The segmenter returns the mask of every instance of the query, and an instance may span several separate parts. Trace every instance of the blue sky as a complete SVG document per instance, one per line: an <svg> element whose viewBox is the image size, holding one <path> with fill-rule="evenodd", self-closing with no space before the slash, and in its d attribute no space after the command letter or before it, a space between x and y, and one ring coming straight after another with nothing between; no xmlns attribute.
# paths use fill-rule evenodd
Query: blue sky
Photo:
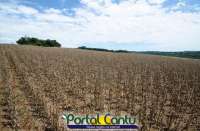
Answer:
<svg viewBox="0 0 200 131"><path fill-rule="evenodd" d="M200 34L200 0L47 0L22 0L0 0L0 43L15 43L16 40L22 36L29 36L34 37L55 39L61 43L65 47L76 47L84 45L86 46L103 48L114 49L141 50L177 51L186 50L200 50L200 38L198 34Z"/></svg>
<svg viewBox="0 0 200 131"><path fill-rule="evenodd" d="M79 0L48 0L48 3L47 0L29 0L28 2L30 2L30 6L32 2L32 7L33 5L36 9L38 5L42 7L49 8L56 8L60 9L65 8L70 8L68 9L79 7L81 4ZM24 0L26 3L27 1Z"/></svg>

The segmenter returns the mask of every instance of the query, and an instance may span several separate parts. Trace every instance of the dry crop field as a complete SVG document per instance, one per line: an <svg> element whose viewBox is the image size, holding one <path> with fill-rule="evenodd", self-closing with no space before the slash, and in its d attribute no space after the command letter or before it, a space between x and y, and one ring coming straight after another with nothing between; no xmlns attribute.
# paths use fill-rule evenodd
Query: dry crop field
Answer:
<svg viewBox="0 0 200 131"><path fill-rule="evenodd" d="M13 130L32 131L55 131L53 130L61 131L65 129L60 119L60 114L64 111L72 111L76 113L84 113L109 112L113 114L118 114L127 113L138 117L142 131L200 131L200 61L198 60L175 58L136 54L133 53L129 54L90 51L75 49L47 48L28 46L6 45L0 45L0 131Z"/></svg>

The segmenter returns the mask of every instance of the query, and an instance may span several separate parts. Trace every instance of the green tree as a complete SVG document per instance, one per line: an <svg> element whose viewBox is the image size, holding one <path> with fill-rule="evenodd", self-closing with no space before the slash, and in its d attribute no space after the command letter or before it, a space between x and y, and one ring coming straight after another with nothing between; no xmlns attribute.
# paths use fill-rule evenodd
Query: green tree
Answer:
<svg viewBox="0 0 200 131"><path fill-rule="evenodd" d="M37 38L31 37L21 37L20 39L16 41L18 43L16 44L23 45L33 45L37 46L50 47L62 47L60 46L62 45L55 40L46 39L48 40L42 40Z"/></svg>

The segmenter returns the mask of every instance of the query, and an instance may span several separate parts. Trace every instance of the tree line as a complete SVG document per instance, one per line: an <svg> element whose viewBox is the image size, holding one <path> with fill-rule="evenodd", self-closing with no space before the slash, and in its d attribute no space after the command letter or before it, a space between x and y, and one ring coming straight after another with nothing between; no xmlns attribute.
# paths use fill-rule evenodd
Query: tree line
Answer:
<svg viewBox="0 0 200 131"><path fill-rule="evenodd" d="M77 48L80 49L89 50L100 51L109 52L122 53L129 53L129 51L125 50L112 50L100 48L92 48L84 46L81 46Z"/></svg>
<svg viewBox="0 0 200 131"><path fill-rule="evenodd" d="M16 41L17 44L22 45L32 45L36 46L51 47L61 47L61 44L56 41L57 40L52 40L48 39L44 40L32 37L21 37L20 39Z"/></svg>

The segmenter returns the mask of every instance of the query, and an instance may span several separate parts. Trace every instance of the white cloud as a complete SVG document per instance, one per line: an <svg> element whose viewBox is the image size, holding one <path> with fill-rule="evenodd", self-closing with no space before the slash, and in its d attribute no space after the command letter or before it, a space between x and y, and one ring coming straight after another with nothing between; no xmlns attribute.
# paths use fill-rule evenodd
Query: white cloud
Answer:
<svg viewBox="0 0 200 131"><path fill-rule="evenodd" d="M57 9L51 8L47 9L43 12L45 12L51 14L61 14L62 12L62 11Z"/></svg>
<svg viewBox="0 0 200 131"><path fill-rule="evenodd" d="M148 3L155 4L161 4L165 2L167 0L147 0L150 2Z"/></svg>
<svg viewBox="0 0 200 131"><path fill-rule="evenodd" d="M18 9L19 13L31 15L36 14L39 12L35 9L30 7L20 5L20 6L17 7L17 11Z"/></svg>
<svg viewBox="0 0 200 131"><path fill-rule="evenodd" d="M76 47L84 43L108 43L110 42L120 44L132 43L132 46L139 43L144 43L149 44L150 50L200 50L200 37L197 35L200 34L200 12L184 12L171 10L169 12L160 5L166 0L149 0L149 2L142 0L138 1L134 0L129 0L123 1L119 4L112 3L111 0L81 0L87 7L74 9L75 13L75 16L71 17L64 14L62 10L50 8L41 12L33 8L29 7L14 5L0 6L0 41L10 41L11 37L15 40L24 35L28 35L43 38L47 38L56 39L66 47ZM15 15L20 13L25 14L31 17L21 18ZM13 15L7 15L8 12Z"/></svg>

